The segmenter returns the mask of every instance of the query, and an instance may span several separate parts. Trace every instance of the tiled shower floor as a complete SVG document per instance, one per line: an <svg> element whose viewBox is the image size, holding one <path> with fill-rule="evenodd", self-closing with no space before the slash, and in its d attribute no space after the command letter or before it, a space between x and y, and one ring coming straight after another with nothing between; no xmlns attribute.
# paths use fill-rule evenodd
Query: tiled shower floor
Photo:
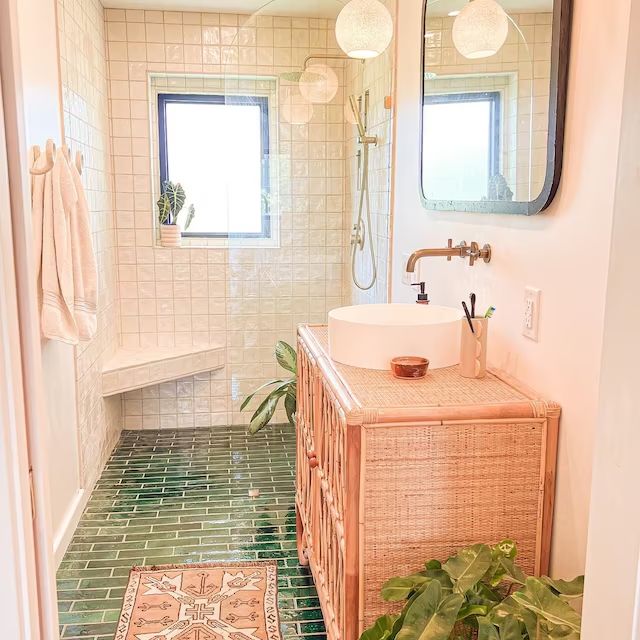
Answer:
<svg viewBox="0 0 640 640"><path fill-rule="evenodd" d="M283 636L287 639L324 640L325 636L317 595L308 570L298 564L295 539L294 488L295 434L290 426L275 426L252 438L240 427L171 431L125 431L95 489L58 573L58 592L62 639L113 640L130 566L191 562L279 559L279 602ZM260 489L261 495L255 500L248 497L249 487Z"/></svg>

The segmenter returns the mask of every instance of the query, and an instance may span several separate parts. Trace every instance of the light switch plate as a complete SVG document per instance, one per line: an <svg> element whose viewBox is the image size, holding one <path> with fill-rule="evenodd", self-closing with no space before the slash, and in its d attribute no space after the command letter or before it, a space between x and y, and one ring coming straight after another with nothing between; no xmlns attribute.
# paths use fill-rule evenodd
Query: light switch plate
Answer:
<svg viewBox="0 0 640 640"><path fill-rule="evenodd" d="M526 337L537 342L539 337L539 322L541 295L541 290L531 287L526 287L525 291L523 309L523 327L522 334Z"/></svg>

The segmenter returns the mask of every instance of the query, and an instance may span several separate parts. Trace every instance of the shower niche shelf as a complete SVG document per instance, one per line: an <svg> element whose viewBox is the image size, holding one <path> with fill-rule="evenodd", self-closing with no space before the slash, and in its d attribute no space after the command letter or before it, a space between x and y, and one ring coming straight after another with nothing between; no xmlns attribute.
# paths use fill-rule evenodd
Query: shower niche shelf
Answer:
<svg viewBox="0 0 640 640"><path fill-rule="evenodd" d="M225 364L225 348L217 345L202 345L198 346L174 347L156 347L133 349L119 349L103 367L102 374L102 395L106 397L156 384L222 368Z"/></svg>

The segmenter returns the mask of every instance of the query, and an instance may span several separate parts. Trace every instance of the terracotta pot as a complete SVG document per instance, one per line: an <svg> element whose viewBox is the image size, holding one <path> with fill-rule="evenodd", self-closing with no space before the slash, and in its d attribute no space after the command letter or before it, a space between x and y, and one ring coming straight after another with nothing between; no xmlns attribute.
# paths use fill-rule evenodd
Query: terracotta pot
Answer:
<svg viewBox="0 0 640 640"><path fill-rule="evenodd" d="M160 238L161 246L166 247L179 247L181 244L181 229L179 225L175 224L169 225L163 223L160 227Z"/></svg>

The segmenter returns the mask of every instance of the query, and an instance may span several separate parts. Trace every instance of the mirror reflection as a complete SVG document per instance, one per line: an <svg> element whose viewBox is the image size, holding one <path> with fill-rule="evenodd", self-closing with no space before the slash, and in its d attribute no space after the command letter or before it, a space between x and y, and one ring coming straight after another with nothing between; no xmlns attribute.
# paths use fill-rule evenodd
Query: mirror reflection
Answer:
<svg viewBox="0 0 640 640"><path fill-rule="evenodd" d="M464 211L502 211L518 213L534 213L527 204L544 198L549 176L553 169L548 160L552 82L552 58L554 27L554 0L428 0L425 13L422 147L422 186L426 207L437 209L458 209Z"/></svg>

